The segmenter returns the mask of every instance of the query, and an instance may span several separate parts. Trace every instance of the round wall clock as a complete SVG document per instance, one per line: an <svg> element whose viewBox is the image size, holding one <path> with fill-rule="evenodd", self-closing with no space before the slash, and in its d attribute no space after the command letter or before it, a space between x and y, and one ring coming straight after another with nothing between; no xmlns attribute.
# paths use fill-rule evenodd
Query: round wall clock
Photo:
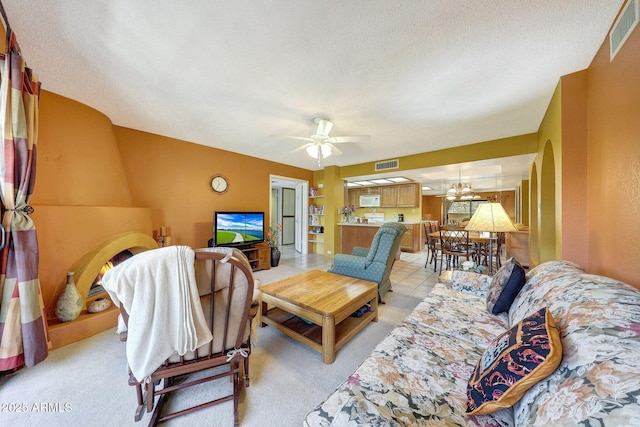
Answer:
<svg viewBox="0 0 640 427"><path fill-rule="evenodd" d="M225 193L228 189L229 185L226 177L225 177L221 175L216 175L212 177L210 182L211 188L215 193L220 194Z"/></svg>

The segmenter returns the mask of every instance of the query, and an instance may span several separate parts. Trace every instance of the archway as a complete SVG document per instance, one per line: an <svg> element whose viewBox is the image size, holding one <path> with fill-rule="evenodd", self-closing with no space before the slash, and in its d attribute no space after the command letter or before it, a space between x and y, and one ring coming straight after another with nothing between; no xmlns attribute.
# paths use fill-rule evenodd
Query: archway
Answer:
<svg viewBox="0 0 640 427"><path fill-rule="evenodd" d="M556 184L555 161L552 143L547 141L544 148L540 176L540 204L539 239L538 243L539 245L540 263L551 260L557 259L556 252Z"/></svg>
<svg viewBox="0 0 640 427"><path fill-rule="evenodd" d="M538 239L539 222L540 220L539 215L538 180L538 172L536 163L534 162L531 169L529 182L530 184L529 225L529 241L530 267L539 264L540 257Z"/></svg>

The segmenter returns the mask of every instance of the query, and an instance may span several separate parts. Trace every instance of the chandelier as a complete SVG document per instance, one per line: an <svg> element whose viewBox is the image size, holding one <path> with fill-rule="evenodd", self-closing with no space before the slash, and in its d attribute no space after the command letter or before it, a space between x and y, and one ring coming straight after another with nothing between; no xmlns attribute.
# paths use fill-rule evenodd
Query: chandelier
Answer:
<svg viewBox="0 0 640 427"><path fill-rule="evenodd" d="M451 201L456 200L471 200L480 199L480 196L475 193L472 188L470 183L461 183L461 176L459 170L459 183L451 185L446 194L446 198Z"/></svg>

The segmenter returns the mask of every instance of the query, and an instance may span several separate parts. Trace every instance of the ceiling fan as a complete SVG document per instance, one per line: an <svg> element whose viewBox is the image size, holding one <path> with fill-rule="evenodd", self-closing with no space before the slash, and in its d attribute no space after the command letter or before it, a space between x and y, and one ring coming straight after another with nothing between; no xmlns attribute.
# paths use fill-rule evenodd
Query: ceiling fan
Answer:
<svg viewBox="0 0 640 427"><path fill-rule="evenodd" d="M277 135L278 137L308 141L308 143L301 146L294 150L293 152L305 150L309 156L318 160L318 166L321 166L322 160L334 153L341 154L341 152L334 144L349 142L365 142L370 140L370 136L366 135L340 136L330 136L329 134L333 127L333 123L325 116L314 116L311 120L317 127L314 133L309 137L305 137L281 135Z"/></svg>

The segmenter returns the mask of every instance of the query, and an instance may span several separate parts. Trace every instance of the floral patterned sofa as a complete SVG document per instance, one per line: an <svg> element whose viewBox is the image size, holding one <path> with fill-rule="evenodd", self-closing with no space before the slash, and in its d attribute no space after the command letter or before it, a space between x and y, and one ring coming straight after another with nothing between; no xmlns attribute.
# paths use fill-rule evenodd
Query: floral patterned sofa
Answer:
<svg viewBox="0 0 640 427"><path fill-rule="evenodd" d="M490 284L486 277L466 272L454 272L452 284L437 284L432 292L373 351L355 372L323 402L307 414L304 421L304 426L418 426L422 425L503 426L551 426L572 425L603 426L640 426L640 292L632 287L609 278L587 274L577 265L564 261L552 261L537 266L526 274L526 281L507 312L497 315L488 313L485 295ZM562 346L562 359L553 373L535 384L512 406L487 415L467 415L467 384L478 360L492 340L525 317L546 306L553 315Z"/></svg>

